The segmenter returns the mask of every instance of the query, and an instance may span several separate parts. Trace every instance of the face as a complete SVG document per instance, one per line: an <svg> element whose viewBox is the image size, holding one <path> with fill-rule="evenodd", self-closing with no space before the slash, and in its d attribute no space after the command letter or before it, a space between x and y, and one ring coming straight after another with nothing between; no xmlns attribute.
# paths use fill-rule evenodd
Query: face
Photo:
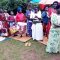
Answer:
<svg viewBox="0 0 60 60"><path fill-rule="evenodd" d="M20 10L19 13L22 13L22 10Z"/></svg>
<svg viewBox="0 0 60 60"><path fill-rule="evenodd" d="M31 7L29 9L31 12Z"/></svg>
<svg viewBox="0 0 60 60"><path fill-rule="evenodd" d="M56 8L58 5L58 3L54 3L53 6L53 8Z"/></svg>
<svg viewBox="0 0 60 60"><path fill-rule="evenodd" d="M22 8L18 8L17 11L19 13L23 12L22 11Z"/></svg>
<svg viewBox="0 0 60 60"><path fill-rule="evenodd" d="M12 10L10 13L12 16L14 14Z"/></svg>
<svg viewBox="0 0 60 60"><path fill-rule="evenodd" d="M7 10L4 10L5 13L7 13Z"/></svg>
<svg viewBox="0 0 60 60"><path fill-rule="evenodd" d="M18 13L22 13L22 10L19 10Z"/></svg>
<svg viewBox="0 0 60 60"><path fill-rule="evenodd" d="M35 8L35 13L39 12L38 11L38 8Z"/></svg>
<svg viewBox="0 0 60 60"><path fill-rule="evenodd" d="M48 11L48 7L45 7L45 11Z"/></svg>

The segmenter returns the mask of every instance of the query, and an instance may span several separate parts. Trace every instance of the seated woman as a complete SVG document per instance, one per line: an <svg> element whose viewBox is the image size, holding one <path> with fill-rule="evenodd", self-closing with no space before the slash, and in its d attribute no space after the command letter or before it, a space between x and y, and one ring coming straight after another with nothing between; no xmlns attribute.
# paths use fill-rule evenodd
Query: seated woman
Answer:
<svg viewBox="0 0 60 60"><path fill-rule="evenodd" d="M0 36L8 36L8 32L6 26L5 28L6 24L4 26L5 20L5 16L2 9L0 11Z"/></svg>
<svg viewBox="0 0 60 60"><path fill-rule="evenodd" d="M26 17L25 16L22 12L22 8L20 7L19 6L18 11L16 15L17 28L19 32L19 33L22 37L22 34L26 33L26 24L25 20L26 22Z"/></svg>
<svg viewBox="0 0 60 60"><path fill-rule="evenodd" d="M48 39L46 50L46 52L52 53L56 53L60 52L60 8L58 9L57 10L57 15L56 13L52 13L51 18L51 26Z"/></svg>

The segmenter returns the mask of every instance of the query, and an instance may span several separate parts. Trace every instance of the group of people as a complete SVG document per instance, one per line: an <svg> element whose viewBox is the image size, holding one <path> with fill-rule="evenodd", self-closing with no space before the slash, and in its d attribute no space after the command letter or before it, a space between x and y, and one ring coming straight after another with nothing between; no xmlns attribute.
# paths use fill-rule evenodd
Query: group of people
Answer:
<svg viewBox="0 0 60 60"><path fill-rule="evenodd" d="M57 1L56 1L50 6L44 6L46 7L42 10L44 11L42 11L37 7L32 8L32 7L29 3L27 7L26 13L23 13L22 11L22 7L19 7L17 10L17 12L16 17L13 12L13 11L10 12L10 16L7 12L7 10L4 10L4 12L1 8L0 11L0 36L5 36L4 34L6 33L6 37L8 34L8 36L12 35L11 36L19 35L21 38L23 33L24 35L24 33L28 36L32 37L34 39L32 40L37 40L38 41L43 40L43 38L45 35L48 39L46 50L46 52L52 53L56 53L60 51L59 47L60 49L60 40L59 42L60 34L60 19L59 21L60 17L60 6L59 6ZM14 32L11 32L12 31Z"/></svg>
<svg viewBox="0 0 60 60"><path fill-rule="evenodd" d="M15 16L13 11L10 11L10 14L7 12L7 10L2 10L2 9L0 9L0 36L14 36L18 34L22 35L24 33L23 30L24 30L24 27L23 26L26 26L26 23L25 23L26 22L26 18L24 14L22 13L22 9L20 8L17 9L17 13L16 16ZM23 24L22 24L23 21ZM20 26L20 25L22 25ZM21 26L22 26L22 27Z"/></svg>

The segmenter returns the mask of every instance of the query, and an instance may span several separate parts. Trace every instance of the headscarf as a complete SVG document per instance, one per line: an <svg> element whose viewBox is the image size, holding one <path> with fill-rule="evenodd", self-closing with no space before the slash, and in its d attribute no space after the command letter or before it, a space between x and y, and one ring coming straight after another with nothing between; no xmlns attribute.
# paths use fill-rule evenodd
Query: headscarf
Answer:
<svg viewBox="0 0 60 60"><path fill-rule="evenodd" d="M22 11L22 7L20 5L17 9L17 13L18 12Z"/></svg>

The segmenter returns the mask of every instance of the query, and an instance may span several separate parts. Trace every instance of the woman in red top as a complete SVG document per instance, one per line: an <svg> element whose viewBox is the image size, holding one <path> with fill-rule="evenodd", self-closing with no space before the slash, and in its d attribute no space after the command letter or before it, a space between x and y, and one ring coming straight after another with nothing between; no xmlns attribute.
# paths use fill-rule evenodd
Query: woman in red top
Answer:
<svg viewBox="0 0 60 60"><path fill-rule="evenodd" d="M22 8L19 8L17 12L16 16L17 28L19 31L19 32L21 35L21 37L23 33L27 33L25 32L26 30L26 18L24 14L22 12Z"/></svg>

